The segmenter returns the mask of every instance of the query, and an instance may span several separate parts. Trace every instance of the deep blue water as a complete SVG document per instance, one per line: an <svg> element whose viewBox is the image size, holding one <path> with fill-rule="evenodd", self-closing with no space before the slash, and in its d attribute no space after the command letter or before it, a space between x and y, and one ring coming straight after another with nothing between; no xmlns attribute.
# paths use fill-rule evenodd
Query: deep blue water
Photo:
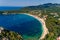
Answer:
<svg viewBox="0 0 60 40"><path fill-rule="evenodd" d="M12 31L18 32L19 33L23 36L24 40L30 40L28 39L33 40L38 40L38 37L39 39L42 33L42 24L35 18L31 16L24 14L10 14L8 15L0 15L0 26L1 26L6 29Z"/></svg>
<svg viewBox="0 0 60 40"><path fill-rule="evenodd" d="M20 10L22 8L24 7L5 7L7 6L3 7L5 6L0 6L0 11L12 10Z"/></svg>

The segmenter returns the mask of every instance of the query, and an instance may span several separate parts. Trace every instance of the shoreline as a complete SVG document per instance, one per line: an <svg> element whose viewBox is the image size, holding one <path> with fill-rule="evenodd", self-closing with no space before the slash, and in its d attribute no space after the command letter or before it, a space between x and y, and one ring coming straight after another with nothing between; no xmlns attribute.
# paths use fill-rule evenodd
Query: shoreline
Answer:
<svg viewBox="0 0 60 40"><path fill-rule="evenodd" d="M49 33L44 20L43 18L39 18L38 16L29 14L23 13L25 14L33 17L40 21L42 24L43 31L41 37L40 36L39 40L44 39L47 34Z"/></svg>

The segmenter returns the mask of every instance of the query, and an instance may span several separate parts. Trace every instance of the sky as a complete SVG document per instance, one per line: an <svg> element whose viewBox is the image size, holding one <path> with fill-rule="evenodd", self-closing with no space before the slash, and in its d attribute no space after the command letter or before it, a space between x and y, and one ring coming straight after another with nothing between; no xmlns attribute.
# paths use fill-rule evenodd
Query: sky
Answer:
<svg viewBox="0 0 60 40"><path fill-rule="evenodd" d="M49 3L60 3L60 0L0 0L0 6L33 6L42 4Z"/></svg>

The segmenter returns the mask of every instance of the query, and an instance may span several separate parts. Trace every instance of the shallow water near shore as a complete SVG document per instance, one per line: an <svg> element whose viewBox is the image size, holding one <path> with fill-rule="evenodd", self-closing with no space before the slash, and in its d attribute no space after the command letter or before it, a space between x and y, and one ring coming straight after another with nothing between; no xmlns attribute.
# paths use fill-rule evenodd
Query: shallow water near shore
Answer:
<svg viewBox="0 0 60 40"><path fill-rule="evenodd" d="M26 40L38 40L42 34L43 31L41 22L39 21L35 18L31 16L24 14L9 14L7 15L0 15L0 26L1 26L6 29L12 31L20 33L21 36L22 34L23 39Z"/></svg>

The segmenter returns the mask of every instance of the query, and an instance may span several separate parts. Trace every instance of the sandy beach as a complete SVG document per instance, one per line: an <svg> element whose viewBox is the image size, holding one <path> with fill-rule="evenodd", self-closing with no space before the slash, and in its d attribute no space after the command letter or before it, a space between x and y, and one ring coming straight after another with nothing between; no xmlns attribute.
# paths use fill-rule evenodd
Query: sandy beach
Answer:
<svg viewBox="0 0 60 40"><path fill-rule="evenodd" d="M44 20L43 18L38 18L40 17L33 15L24 13L27 15L31 15L30 16L34 17L42 23L43 31L43 32L40 38L39 39L39 40L44 39L47 34L49 33Z"/></svg>
<svg viewBox="0 0 60 40"><path fill-rule="evenodd" d="M49 33L44 20L43 18L39 18L40 22L41 21L43 29L43 32L39 40L44 39L47 34Z"/></svg>

